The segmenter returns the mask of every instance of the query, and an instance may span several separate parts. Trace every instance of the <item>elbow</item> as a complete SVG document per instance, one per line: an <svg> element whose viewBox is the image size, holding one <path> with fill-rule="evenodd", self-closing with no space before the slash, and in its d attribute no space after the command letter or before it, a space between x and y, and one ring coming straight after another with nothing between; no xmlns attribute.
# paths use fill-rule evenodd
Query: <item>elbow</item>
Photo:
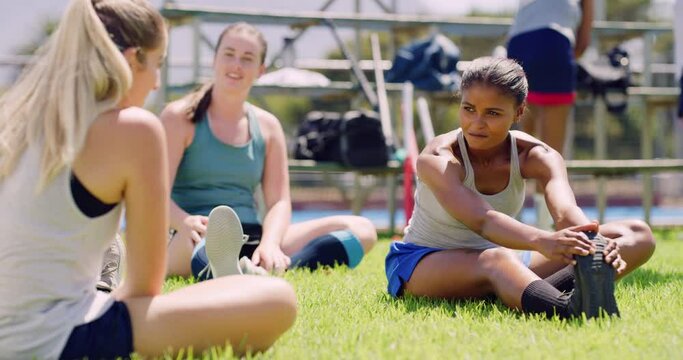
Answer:
<svg viewBox="0 0 683 360"><path fill-rule="evenodd" d="M465 223L468 228L477 234L485 238L487 238L486 234L488 233L487 229L488 230L493 222L493 216L495 216L495 211L488 210L478 216L475 216Z"/></svg>

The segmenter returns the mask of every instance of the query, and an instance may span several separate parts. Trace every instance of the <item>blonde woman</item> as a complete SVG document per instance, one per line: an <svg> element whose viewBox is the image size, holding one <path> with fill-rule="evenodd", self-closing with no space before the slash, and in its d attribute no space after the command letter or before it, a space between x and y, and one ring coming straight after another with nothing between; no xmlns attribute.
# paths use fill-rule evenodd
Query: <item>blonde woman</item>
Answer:
<svg viewBox="0 0 683 360"><path fill-rule="evenodd" d="M0 296L0 347L4 358L103 358L126 357L133 351L147 356L187 347L199 351L210 346L232 344L236 352L268 348L294 321L296 307L293 289L279 278L225 277L161 295L166 263L165 255L169 188L167 177L166 143L163 128L155 116L141 108L147 94L158 85L158 71L166 51L166 29L161 15L145 0L72 0L51 40L40 50L37 61L0 100ZM110 295L94 291L103 254L117 230L124 202L126 207L127 277L121 286Z"/></svg>

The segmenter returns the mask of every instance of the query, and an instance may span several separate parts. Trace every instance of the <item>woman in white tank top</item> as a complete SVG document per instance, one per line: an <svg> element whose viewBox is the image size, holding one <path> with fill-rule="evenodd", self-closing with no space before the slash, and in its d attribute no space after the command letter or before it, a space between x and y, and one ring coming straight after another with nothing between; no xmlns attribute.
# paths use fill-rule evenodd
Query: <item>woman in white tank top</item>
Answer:
<svg viewBox="0 0 683 360"><path fill-rule="evenodd" d="M49 42L39 50L37 60L0 99L0 309L0 359L106 358L127 357L133 351L147 357L190 347L199 352L208 347L231 344L237 353L268 348L294 321L297 305L293 290L282 278L235 276L216 279L161 295L165 273L169 186L164 131L157 117L141 108L149 92L158 86L160 69L166 52L166 27L162 16L145 0L71 0L60 24ZM103 254L117 230L123 203L126 208L127 277L111 295L94 291ZM76 196L77 192L105 211L93 215Z"/></svg>
<svg viewBox="0 0 683 360"><path fill-rule="evenodd" d="M390 293L395 296L405 294L441 298L459 298L480 297L495 294L509 307L527 312L574 316L585 310L576 293L562 293L573 289L574 278L574 263L583 259L599 259L605 276L624 275L646 262L654 250L654 240L648 225L637 220L600 224L597 237L598 223L591 223L576 203L561 154L526 133L509 130L524 113L527 87L524 71L515 61L507 59L480 58L473 61L462 77L460 113L461 128L435 138L422 152L417 162L418 182L415 208L403 242L393 242L386 260L386 269ZM522 205L525 179L534 179L542 186L558 231L552 232L541 230L520 222L514 218ZM604 293L604 298L613 300L613 282L605 281ZM512 249L529 251L527 261ZM577 289L594 279L577 279Z"/></svg>

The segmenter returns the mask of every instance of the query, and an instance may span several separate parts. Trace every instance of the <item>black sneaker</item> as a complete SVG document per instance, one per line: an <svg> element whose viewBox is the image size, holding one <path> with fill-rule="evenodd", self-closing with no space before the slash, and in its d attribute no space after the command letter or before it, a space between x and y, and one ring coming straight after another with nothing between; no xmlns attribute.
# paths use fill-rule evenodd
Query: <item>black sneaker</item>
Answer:
<svg viewBox="0 0 683 360"><path fill-rule="evenodd" d="M575 283L575 293L573 297L578 298L571 300L578 301L580 297L581 312L585 313L587 318L599 317L602 311L609 316L614 315L619 316L619 312L614 295L614 285L616 276L616 272L614 268L605 262L603 252L608 243L606 238L601 235L591 231L585 233L594 244L596 249L594 254L585 256L575 256L576 264L574 267Z"/></svg>

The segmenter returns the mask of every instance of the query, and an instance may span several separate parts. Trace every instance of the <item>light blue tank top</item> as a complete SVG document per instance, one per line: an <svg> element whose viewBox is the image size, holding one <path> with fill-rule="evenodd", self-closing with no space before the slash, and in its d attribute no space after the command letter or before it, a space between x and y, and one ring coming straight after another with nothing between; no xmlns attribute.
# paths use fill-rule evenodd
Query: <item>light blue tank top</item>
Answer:
<svg viewBox="0 0 683 360"><path fill-rule="evenodd" d="M261 182L263 173L265 156L265 144L252 106L248 104L247 117L249 125L250 140L242 146L235 146L226 144L216 137L211 130L208 115L195 125L195 133L192 143L184 152L173 185L171 197L184 211L194 215L207 215L217 205L228 205L235 210L242 223L260 223L254 196L255 189Z"/></svg>
<svg viewBox="0 0 683 360"><path fill-rule="evenodd" d="M459 249L464 248L482 250L499 246L474 232L461 222L453 217L444 209L428 186L418 179L415 195L415 209L408 225L405 230L404 241L423 246L445 249ZM519 159L516 142L516 131L510 131L511 144L510 157L510 171L508 185L500 192L491 195L481 194L476 187L474 171L468 156L462 131L458 130L457 140L466 174L462 184L481 197L492 206L495 210L515 218L522 208L525 196L525 182L521 174Z"/></svg>

